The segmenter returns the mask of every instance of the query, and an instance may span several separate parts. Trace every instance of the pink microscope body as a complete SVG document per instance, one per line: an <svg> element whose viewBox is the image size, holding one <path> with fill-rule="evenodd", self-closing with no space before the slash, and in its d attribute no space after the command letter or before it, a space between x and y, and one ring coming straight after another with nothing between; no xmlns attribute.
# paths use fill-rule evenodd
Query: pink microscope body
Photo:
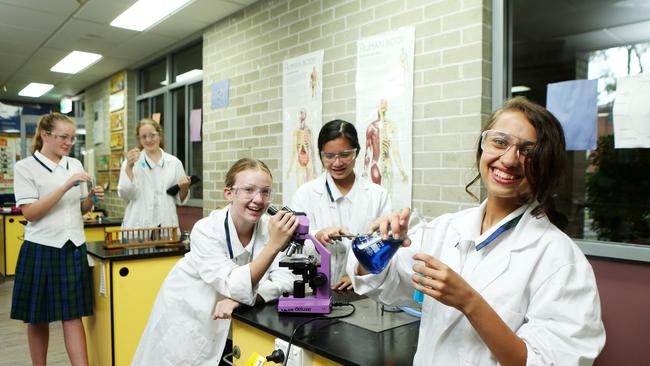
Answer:
<svg viewBox="0 0 650 366"><path fill-rule="evenodd" d="M299 225L294 234L285 252L287 257L279 262L280 267L288 267L295 275L301 275L302 279L294 280L293 296L286 293L278 299L278 312L297 313L312 313L325 314L331 312L330 265L331 253L313 235L309 234L309 221L305 213L294 212L299 221ZM320 263L312 256L293 256L296 252L301 253L305 240L310 240L314 245L316 250L320 255ZM306 285L312 289L313 294L306 295ZM268 212L273 215L278 211L270 206ZM283 210L290 210L284 206Z"/></svg>

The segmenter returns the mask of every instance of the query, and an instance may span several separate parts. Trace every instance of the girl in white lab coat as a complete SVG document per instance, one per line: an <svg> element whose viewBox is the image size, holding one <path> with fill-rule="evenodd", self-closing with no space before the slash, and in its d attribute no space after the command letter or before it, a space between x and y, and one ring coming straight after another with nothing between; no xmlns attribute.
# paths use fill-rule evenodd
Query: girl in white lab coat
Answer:
<svg viewBox="0 0 650 366"><path fill-rule="evenodd" d="M331 260L332 288L338 290L352 290L351 282L345 271L345 266L350 249L351 240L338 238L336 236L364 232L375 219L390 212L391 208L390 199L386 190L380 186L356 175L354 169L360 146L355 126L343 120L333 120L322 126L318 138L318 149L325 172L319 177L301 186L293 196L291 206L294 211L305 212L310 220L310 229L318 240L329 247L332 255ZM311 254L310 245L307 250Z"/></svg>
<svg viewBox="0 0 650 366"><path fill-rule="evenodd" d="M271 172L262 161L250 159L241 159L232 166L226 175L224 195L230 204L222 209L211 212L209 216L198 221L191 232L191 250L171 270L158 293L152 312L133 359L132 365L218 365L226 341L230 325L229 314L237 303L252 305L257 301L269 301L277 298L284 292L291 291L294 277L288 269L278 267L279 253L285 246L299 223L292 214L282 211L270 218L264 215L270 202L272 181ZM224 308L228 309L224 316Z"/></svg>
<svg viewBox="0 0 650 366"><path fill-rule="evenodd" d="M24 240L17 260L10 318L27 322L27 333L31 358L34 365L46 365L49 336L49 323L61 320L68 356L72 365L88 365L84 328L81 318L93 314L92 293L92 275L88 266L82 214L92 210L94 198L103 199L104 194L102 186L86 187L92 180L78 160L67 156L76 142L76 127L73 119L58 113L51 113L40 118L33 142L32 155L17 162L14 169L14 191L16 202L28 222L24 230Z"/></svg>
<svg viewBox="0 0 650 366"><path fill-rule="evenodd" d="M429 223L425 229L411 233L411 246L399 249L385 270L377 275L371 275L351 256L347 269L357 292L364 293L384 303L397 304L410 302L414 288L424 293L418 348L414 360L415 365L584 365L591 364L605 345L605 333L601 317L600 301L592 268L576 244L556 226L559 217L553 206L552 196L560 183L564 167L565 141L561 126L555 117L544 108L518 96L508 101L492 115L479 140L477 151L478 176L469 186L480 178L487 190L487 199L479 207L441 216ZM381 218L372 226L387 235L389 224L395 236L406 236L409 209Z"/></svg>
<svg viewBox="0 0 650 366"><path fill-rule="evenodd" d="M128 202L123 218L122 229L148 228L161 226L166 227L179 227L176 205L181 205L186 203L189 197L190 178L186 174L181 162L178 158L163 151L163 132L159 123L154 120L146 118L140 120L136 128L136 134L138 141L138 147L127 152L127 158L122 164L118 186L118 195ZM179 192L173 196L166 193L167 189L177 184L180 188Z"/></svg>

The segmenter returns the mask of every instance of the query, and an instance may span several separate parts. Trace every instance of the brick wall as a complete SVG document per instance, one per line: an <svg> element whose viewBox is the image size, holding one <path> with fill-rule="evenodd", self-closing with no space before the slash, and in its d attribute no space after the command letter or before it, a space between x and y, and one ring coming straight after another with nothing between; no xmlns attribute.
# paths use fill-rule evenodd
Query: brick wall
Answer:
<svg viewBox="0 0 650 366"><path fill-rule="evenodd" d="M355 121L356 40L411 25L416 27L413 138L413 205L429 217L457 211L477 203L464 192L464 186L476 173L473 167L476 141L482 124L490 110L490 27L491 17L489 0L458 0L442 1L420 0L375 1L367 0L335 1L259 1L221 21L205 30L203 44L204 94L204 213L224 204L222 189L225 172L234 161L244 156L265 160L275 175L274 191L281 192L281 154L282 60L324 48L323 105L323 121L339 118ZM221 79L230 79L230 107L213 111L210 107L210 84ZM280 202L282 198L277 194L273 201ZM479 188L472 189L479 196Z"/></svg>

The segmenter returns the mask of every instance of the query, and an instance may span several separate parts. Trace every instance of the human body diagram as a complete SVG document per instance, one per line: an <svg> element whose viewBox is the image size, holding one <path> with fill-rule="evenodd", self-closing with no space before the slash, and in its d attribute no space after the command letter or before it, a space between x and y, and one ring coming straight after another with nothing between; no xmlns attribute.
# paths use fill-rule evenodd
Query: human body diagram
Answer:
<svg viewBox="0 0 650 366"><path fill-rule="evenodd" d="M315 155L313 143L313 135L311 130L306 124L307 113L305 109L301 109L298 114L299 126L293 131L292 150L288 171L287 169L287 178L289 178L295 170L296 183L296 187L300 186L304 183L316 177L317 173L314 165L315 159Z"/></svg>
<svg viewBox="0 0 650 366"><path fill-rule="evenodd" d="M408 183L408 177L402 165L399 151L398 140L398 128L394 122L385 118L388 107L388 101L382 98L379 103L377 114L377 119L373 120L368 126L366 130L366 141L364 153L363 177L370 175L370 179L375 183L384 186L391 195L393 191L394 171L398 169L402 183Z"/></svg>

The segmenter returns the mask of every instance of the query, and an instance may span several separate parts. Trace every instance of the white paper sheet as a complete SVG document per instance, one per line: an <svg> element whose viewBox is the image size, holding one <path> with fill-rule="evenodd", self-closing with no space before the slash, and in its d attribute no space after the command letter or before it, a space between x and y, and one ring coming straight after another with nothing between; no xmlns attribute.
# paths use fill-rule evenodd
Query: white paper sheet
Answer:
<svg viewBox="0 0 650 366"><path fill-rule="evenodd" d="M617 78L616 97L614 102L613 113L614 134L615 148L646 148L650 147L650 74L643 74L624 78Z"/></svg>

